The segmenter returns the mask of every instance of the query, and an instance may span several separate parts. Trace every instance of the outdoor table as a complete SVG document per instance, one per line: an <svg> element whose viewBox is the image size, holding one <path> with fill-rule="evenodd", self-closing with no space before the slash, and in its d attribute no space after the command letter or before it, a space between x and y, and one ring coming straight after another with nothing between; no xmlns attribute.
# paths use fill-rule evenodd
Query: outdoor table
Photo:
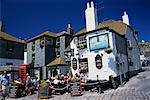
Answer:
<svg viewBox="0 0 150 100"><path fill-rule="evenodd" d="M10 84L10 86L9 97L13 97L14 98L18 97L18 85L14 83Z"/></svg>

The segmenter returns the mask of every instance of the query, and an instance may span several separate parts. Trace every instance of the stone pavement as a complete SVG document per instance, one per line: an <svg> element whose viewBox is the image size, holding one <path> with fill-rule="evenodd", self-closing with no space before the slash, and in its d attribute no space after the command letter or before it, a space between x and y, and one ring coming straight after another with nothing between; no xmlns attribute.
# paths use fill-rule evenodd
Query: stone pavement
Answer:
<svg viewBox="0 0 150 100"><path fill-rule="evenodd" d="M130 82L127 82L124 86L120 87L115 90L111 89L111 90L104 91L104 93L100 94L93 92L84 92L82 96L71 97L70 94L67 93L62 95L56 96L56 95L51 98L48 99L51 100L150 100L150 68L147 68L149 69L145 71L140 73L136 76L135 76L128 81ZM20 100L37 100L37 94L35 94L33 95L24 97L17 99ZM9 98L6 100L17 100L15 99Z"/></svg>

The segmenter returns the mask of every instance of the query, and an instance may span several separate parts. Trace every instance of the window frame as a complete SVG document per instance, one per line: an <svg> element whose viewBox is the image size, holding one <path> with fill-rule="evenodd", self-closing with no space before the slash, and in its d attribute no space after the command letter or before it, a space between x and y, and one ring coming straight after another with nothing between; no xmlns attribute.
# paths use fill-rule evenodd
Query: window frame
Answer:
<svg viewBox="0 0 150 100"><path fill-rule="evenodd" d="M14 52L15 47L14 42L10 41L7 41L6 47L6 51L13 52Z"/></svg>

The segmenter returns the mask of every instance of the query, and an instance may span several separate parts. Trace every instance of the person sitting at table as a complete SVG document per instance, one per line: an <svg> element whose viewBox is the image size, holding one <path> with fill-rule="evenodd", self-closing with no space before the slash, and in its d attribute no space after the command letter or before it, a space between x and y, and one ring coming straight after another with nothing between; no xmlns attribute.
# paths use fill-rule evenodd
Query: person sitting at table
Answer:
<svg viewBox="0 0 150 100"><path fill-rule="evenodd" d="M59 78L56 76L53 83L55 84L53 85L57 85L61 82L57 79Z"/></svg>
<svg viewBox="0 0 150 100"><path fill-rule="evenodd" d="M27 73L26 85L26 90L28 92L26 92L28 96L30 93L30 87L32 87L32 82L30 77Z"/></svg>
<svg viewBox="0 0 150 100"><path fill-rule="evenodd" d="M79 81L80 79L80 77L76 72L75 77L74 75L71 79L71 81Z"/></svg>
<svg viewBox="0 0 150 100"><path fill-rule="evenodd" d="M36 91L38 87L38 80L36 76L33 80L33 84Z"/></svg>

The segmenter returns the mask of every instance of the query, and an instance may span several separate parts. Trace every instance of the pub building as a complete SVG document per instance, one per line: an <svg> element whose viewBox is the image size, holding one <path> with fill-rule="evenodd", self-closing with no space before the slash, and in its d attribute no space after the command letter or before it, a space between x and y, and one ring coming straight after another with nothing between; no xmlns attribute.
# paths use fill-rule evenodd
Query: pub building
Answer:
<svg viewBox="0 0 150 100"><path fill-rule="evenodd" d="M101 80L109 80L110 76L117 80L120 84L124 81L126 80L132 75L136 73L141 69L140 62L140 52L137 40L137 33L130 25L128 16L126 12L125 11L123 17L122 15L122 20L114 21L116 20L108 20L98 24L97 17L97 10L94 6L94 2L87 3L87 8L85 11L86 27L75 34L70 44L71 52L71 70L73 75L77 74L76 73L85 75L87 76L89 80L97 80L97 75L100 81Z"/></svg>

